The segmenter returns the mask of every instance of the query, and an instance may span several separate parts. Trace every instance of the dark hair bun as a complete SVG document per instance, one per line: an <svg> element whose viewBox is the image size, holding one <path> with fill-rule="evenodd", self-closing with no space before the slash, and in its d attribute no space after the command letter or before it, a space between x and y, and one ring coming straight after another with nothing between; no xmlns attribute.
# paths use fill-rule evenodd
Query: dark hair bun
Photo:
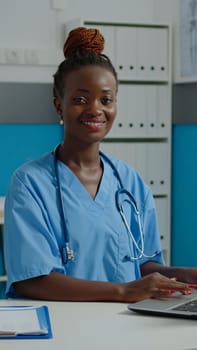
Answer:
<svg viewBox="0 0 197 350"><path fill-rule="evenodd" d="M69 34L64 46L63 50L65 58L67 58L72 55L77 51L93 51L96 53L101 54L104 48L104 38L101 33L97 29L81 27L71 30Z"/></svg>

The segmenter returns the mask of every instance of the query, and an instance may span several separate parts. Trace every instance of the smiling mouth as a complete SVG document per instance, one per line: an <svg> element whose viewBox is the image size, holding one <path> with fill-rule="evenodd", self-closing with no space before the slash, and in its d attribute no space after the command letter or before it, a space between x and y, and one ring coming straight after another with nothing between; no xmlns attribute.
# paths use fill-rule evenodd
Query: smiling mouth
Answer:
<svg viewBox="0 0 197 350"><path fill-rule="evenodd" d="M82 121L80 122L84 125L91 126L100 126L106 123L106 121Z"/></svg>

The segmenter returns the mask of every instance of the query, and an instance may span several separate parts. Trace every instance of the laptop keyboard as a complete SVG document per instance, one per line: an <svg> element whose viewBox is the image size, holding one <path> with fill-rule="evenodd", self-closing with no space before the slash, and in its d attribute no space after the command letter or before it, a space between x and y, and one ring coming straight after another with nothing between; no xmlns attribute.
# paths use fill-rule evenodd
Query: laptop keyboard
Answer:
<svg viewBox="0 0 197 350"><path fill-rule="evenodd" d="M187 303L180 305L177 307L173 308L173 310L181 311L196 312L197 312L197 300L192 300L194 301L191 301Z"/></svg>

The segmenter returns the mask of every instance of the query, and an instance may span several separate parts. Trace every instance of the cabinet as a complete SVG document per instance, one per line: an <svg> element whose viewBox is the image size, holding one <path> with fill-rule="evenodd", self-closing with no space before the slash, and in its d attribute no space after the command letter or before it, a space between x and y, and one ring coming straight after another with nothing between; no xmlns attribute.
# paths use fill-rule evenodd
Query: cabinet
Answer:
<svg viewBox="0 0 197 350"><path fill-rule="evenodd" d="M170 191L171 185L171 72L171 27L167 24L123 23L108 23L86 20L76 19L66 22L66 34L75 27L81 26L97 28L101 31L105 39L105 48L104 53L110 57L118 74L119 85L118 98L118 113L112 129L105 140L102 141L101 149L111 155L124 160L138 171L152 190L155 200L157 210L161 236L161 241L165 257L166 263L170 264L170 211L171 195Z"/></svg>

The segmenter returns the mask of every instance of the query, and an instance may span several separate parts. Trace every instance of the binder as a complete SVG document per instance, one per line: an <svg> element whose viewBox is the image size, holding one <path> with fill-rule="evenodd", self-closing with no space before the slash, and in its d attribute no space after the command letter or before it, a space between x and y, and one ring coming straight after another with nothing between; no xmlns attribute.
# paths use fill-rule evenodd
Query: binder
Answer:
<svg viewBox="0 0 197 350"><path fill-rule="evenodd" d="M156 100L157 98L157 117L159 125L158 132L158 136L168 138L170 134L170 131L171 125L169 116L171 115L171 111L169 103L170 99L169 92L169 88L167 84L165 85L158 85L157 88L157 95Z"/></svg>
<svg viewBox="0 0 197 350"><path fill-rule="evenodd" d="M137 40L136 36L137 30L135 26L129 27L125 26L117 26L116 29L116 68L118 75L119 80L123 80L128 81L128 80L136 78L136 73L137 59L136 55L137 45Z"/></svg>
<svg viewBox="0 0 197 350"><path fill-rule="evenodd" d="M169 191L169 163L170 146L169 144L165 142L161 142L156 144L153 142L147 143L149 142L145 143L146 147L148 163L147 166L147 181L148 185L152 188L153 194L167 195Z"/></svg>
<svg viewBox="0 0 197 350"><path fill-rule="evenodd" d="M124 84L120 84L117 98L118 102L117 107L117 115L112 128L110 132L108 137L119 137L119 138L127 136L126 135L125 131L126 129L125 120L128 115L127 102L128 86Z"/></svg>
<svg viewBox="0 0 197 350"><path fill-rule="evenodd" d="M136 169L144 179L146 182L147 174L147 165L148 161L146 153L146 144L142 143L135 142L129 143L131 142L102 142L101 147L102 150L109 155L110 155L119 159L121 159L126 162L132 167Z"/></svg>
<svg viewBox="0 0 197 350"><path fill-rule="evenodd" d="M115 29L113 26L105 25L104 25L97 26L98 30L99 28L105 39L105 47L104 54L105 54L109 57L112 62L115 68L116 66L116 61L115 44Z"/></svg>
<svg viewBox="0 0 197 350"><path fill-rule="evenodd" d="M105 40L105 43L104 54L108 56L112 62L115 68L116 64L116 60L115 45L115 30L114 26L108 25L102 24L104 25L98 24L89 24L88 22L87 27L89 28L93 28L93 29L97 28L101 33L103 36Z"/></svg>
<svg viewBox="0 0 197 350"><path fill-rule="evenodd" d="M0 340L3 339L48 339L53 337L52 332L48 307L45 305L38 306L0 306Z"/></svg>
<svg viewBox="0 0 197 350"><path fill-rule="evenodd" d="M159 81L160 80L168 80L169 69L168 64L169 51L168 50L168 40L169 32L168 28L164 27L165 28L159 28L153 29L151 36L152 38L152 51L151 49L152 55L152 61L156 68L153 72L152 70L153 77Z"/></svg>
<svg viewBox="0 0 197 350"><path fill-rule="evenodd" d="M166 249L168 250L170 246L170 230L169 223L170 225L169 218L169 214L170 210L169 205L169 198L167 197L155 197L155 203L157 211L158 217L159 226L161 243L162 245L162 249Z"/></svg>
<svg viewBox="0 0 197 350"><path fill-rule="evenodd" d="M140 80L151 80L151 72L150 68L151 64L151 53L152 47L150 50L150 44L152 40L151 41L152 28L150 27L138 27L137 32L137 63L138 61L137 70L137 75Z"/></svg>
<svg viewBox="0 0 197 350"><path fill-rule="evenodd" d="M159 129L158 122L157 103L158 105L157 98L157 85L155 85L151 84L144 87L145 100L146 120L147 129L146 136L151 137L158 137L158 133Z"/></svg>
<svg viewBox="0 0 197 350"><path fill-rule="evenodd" d="M137 45L138 63L138 77L143 80L156 81L168 81L168 50L167 46L168 42L168 28L164 27L164 28L153 27L149 27L139 27L137 30L137 39L138 47Z"/></svg>

